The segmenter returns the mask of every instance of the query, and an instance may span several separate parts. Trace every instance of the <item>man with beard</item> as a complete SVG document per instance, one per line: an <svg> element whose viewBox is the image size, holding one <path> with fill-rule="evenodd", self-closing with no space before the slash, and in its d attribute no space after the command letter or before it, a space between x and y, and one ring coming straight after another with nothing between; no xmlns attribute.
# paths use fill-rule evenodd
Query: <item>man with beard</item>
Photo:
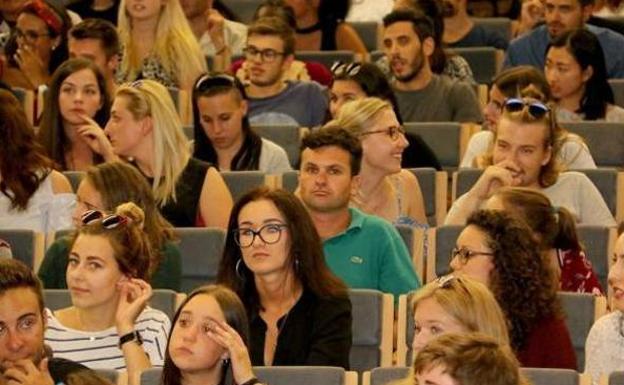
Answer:
<svg viewBox="0 0 624 385"><path fill-rule="evenodd" d="M508 67L526 64L535 66L541 70L544 68L546 51L550 41L563 33L573 29L586 28L596 35L603 49L609 78L624 78L624 55L621 50L624 45L624 36L610 30L585 23L592 16L594 0L545 0L545 24L514 40L509 47L504 62L504 67Z"/></svg>
<svg viewBox="0 0 624 385"><path fill-rule="evenodd" d="M307 135L302 142L301 163L298 194L309 212L323 243L326 261L332 272L342 279L350 288L362 288L379 290L394 295L397 302L399 296L420 287L420 282L415 272L407 249L399 234L391 224L376 216L366 214L355 208L349 208L351 193L357 190L358 175L362 159L362 149L359 139L346 130L329 123L328 125Z"/></svg>
<svg viewBox="0 0 624 385"><path fill-rule="evenodd" d="M67 360L49 357L48 350L44 345L44 334L46 323L43 300L42 285L32 270L19 261L12 259L0 259L0 385L52 385L64 382L67 376L71 373L88 369L82 365Z"/></svg>
<svg viewBox="0 0 624 385"><path fill-rule="evenodd" d="M465 123L473 123L480 122L482 118L480 109L475 93L469 84L451 79L445 76L434 74L431 69L430 58L435 48L433 21L425 15L406 9L398 9L384 17L384 27L383 44L384 52L389 61L391 70L394 77L393 85L402 118L407 122L450 121Z"/></svg>
<svg viewBox="0 0 624 385"><path fill-rule="evenodd" d="M442 40L447 47L479 47L486 46L504 50L507 49L508 43L506 39L495 31L490 30L481 25L476 25L467 12L467 0L441 0L444 20L444 32Z"/></svg>
<svg viewBox="0 0 624 385"><path fill-rule="evenodd" d="M245 58L245 65L249 74L249 84L246 84L246 90L249 101L249 117L252 125L273 124L280 124L313 127L322 124L326 116L328 105L328 98L325 89L316 82L306 82L284 81L284 74L289 68L294 58L295 39L293 29L281 19L276 17L263 17L254 22L249 28L247 38L247 44L244 50Z"/></svg>

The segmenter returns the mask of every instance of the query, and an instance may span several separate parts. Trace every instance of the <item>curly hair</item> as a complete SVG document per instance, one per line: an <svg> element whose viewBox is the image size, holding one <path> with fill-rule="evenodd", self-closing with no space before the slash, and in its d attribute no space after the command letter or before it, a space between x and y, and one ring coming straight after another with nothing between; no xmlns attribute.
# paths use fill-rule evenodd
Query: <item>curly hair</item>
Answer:
<svg viewBox="0 0 624 385"><path fill-rule="evenodd" d="M527 225L515 219L503 211L478 210L467 219L467 226L475 226L487 235L487 246L492 250L494 268L490 274L490 288L502 309L507 319L509 328L511 345L518 352L523 349L534 325L542 319L561 315L561 308L556 293L557 289L554 283L553 272L540 253L540 248Z"/></svg>

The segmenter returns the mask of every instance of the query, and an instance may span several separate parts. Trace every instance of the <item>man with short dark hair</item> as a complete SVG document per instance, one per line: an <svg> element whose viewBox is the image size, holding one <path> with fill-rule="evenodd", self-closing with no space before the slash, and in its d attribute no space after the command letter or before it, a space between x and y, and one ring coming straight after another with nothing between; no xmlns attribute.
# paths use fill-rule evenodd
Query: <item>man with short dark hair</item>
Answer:
<svg viewBox="0 0 624 385"><path fill-rule="evenodd" d="M389 62L391 71L394 77L393 85L402 118L406 122L451 121L463 123L473 123L480 122L482 118L479 104L474 91L469 84L443 76L434 74L431 69L430 60L435 48L433 21L425 15L406 9L400 9L392 12L384 17L383 50Z"/></svg>
<svg viewBox="0 0 624 385"><path fill-rule="evenodd" d="M68 47L70 58L82 57L93 61L103 74L106 81L108 93L112 96L116 87L114 79L114 74L117 68L119 61L120 44L118 35L115 26L106 20L96 19L86 19L71 28L68 34Z"/></svg>
<svg viewBox="0 0 624 385"><path fill-rule="evenodd" d="M49 358L48 350L44 344L44 334L46 323L41 283L32 270L21 262L13 259L0 259L0 385L10 384L29 385L54 385L64 381L67 375L73 372L89 369L80 364L63 359Z"/></svg>
<svg viewBox="0 0 624 385"><path fill-rule="evenodd" d="M609 78L624 78L624 54L621 49L624 45L624 36L611 30L591 25L586 23L592 14L594 7L594 0L545 0L545 24L536 28L513 41L508 48L503 67L509 67L526 64L534 66L542 70L544 69L546 51L549 43L553 38L573 29L586 28L596 35L603 49Z"/></svg>
<svg viewBox="0 0 624 385"><path fill-rule="evenodd" d="M295 38L293 29L281 19L276 17L264 17L249 25L244 65L249 74L249 83L245 85L249 100L249 115L251 124L282 124L309 127L318 126L324 122L328 106L328 98L325 89L316 82L306 82L284 81L284 73L289 69L294 58Z"/></svg>
<svg viewBox="0 0 624 385"><path fill-rule="evenodd" d="M310 214L323 243L326 261L331 270L351 288L363 288L374 289L393 294L396 302L399 296L420 287L420 282L414 270L407 248L395 228L388 222L376 216L366 214L354 208L349 208L349 203L352 192L357 189L357 183L362 157L362 150L359 139L344 129L330 124L307 135L302 141L301 163L299 183L299 195Z"/></svg>

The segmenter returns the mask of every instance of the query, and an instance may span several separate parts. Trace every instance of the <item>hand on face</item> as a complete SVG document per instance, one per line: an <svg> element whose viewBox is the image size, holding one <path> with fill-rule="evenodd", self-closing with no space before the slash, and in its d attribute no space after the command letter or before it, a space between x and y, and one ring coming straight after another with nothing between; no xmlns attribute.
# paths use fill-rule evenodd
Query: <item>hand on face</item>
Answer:
<svg viewBox="0 0 624 385"><path fill-rule="evenodd" d="M7 381L6 385L54 385L54 382L48 370L48 360L46 357L36 366L31 360L27 359L15 361L12 366L4 371L4 376Z"/></svg>
<svg viewBox="0 0 624 385"><path fill-rule="evenodd" d="M206 11L207 30L210 37L217 50L225 44L224 39L224 24L225 18L216 10L211 8Z"/></svg>
<svg viewBox="0 0 624 385"><path fill-rule="evenodd" d="M36 52L35 48L27 44L21 44L15 53L14 58L20 69L27 77L34 86L38 86L47 82L48 74L43 62Z"/></svg>
<svg viewBox="0 0 624 385"><path fill-rule="evenodd" d="M148 302L152 295L152 288L149 283L143 280L134 278L129 278L126 280L122 280L117 284L119 289L120 296L116 314L116 325L118 334L123 335L133 331L135 322L140 313L144 310Z"/></svg>
<svg viewBox="0 0 624 385"><path fill-rule="evenodd" d="M524 30L528 30L533 28L536 24L543 20L544 16L544 5L542 0L524 0L522 3L520 19L520 22L524 28Z"/></svg>
<svg viewBox="0 0 624 385"><path fill-rule="evenodd" d="M508 160L505 160L497 164L487 167L479 179L471 190L480 200L485 200L489 198L502 187L517 186L521 184L521 176L520 171L514 163Z"/></svg>
<svg viewBox="0 0 624 385"><path fill-rule="evenodd" d="M241 384L246 382L254 376L248 350L239 334L225 322L221 321L215 321L207 335L228 351L231 362L234 379L236 383Z"/></svg>
<svg viewBox="0 0 624 385"><path fill-rule="evenodd" d="M116 156L113 151L113 148L104 131L95 121L86 115L82 114L81 117L84 121L84 125L80 126L77 131L81 138L88 144L92 151L103 156L107 162L115 160Z"/></svg>

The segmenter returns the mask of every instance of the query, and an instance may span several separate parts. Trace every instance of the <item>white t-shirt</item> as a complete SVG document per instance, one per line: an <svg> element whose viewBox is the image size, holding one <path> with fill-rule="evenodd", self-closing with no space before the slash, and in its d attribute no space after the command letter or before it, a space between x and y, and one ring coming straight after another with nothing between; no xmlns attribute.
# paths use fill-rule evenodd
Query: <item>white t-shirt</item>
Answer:
<svg viewBox="0 0 624 385"><path fill-rule="evenodd" d="M277 175L292 170L287 153L282 147L271 141L261 137L262 145L259 161L259 170L271 175Z"/></svg>
<svg viewBox="0 0 624 385"><path fill-rule="evenodd" d="M624 337L621 330L624 316L621 311L615 311L602 317L594 323L588 335L585 347L585 372L591 375L592 379L594 385L598 384L601 375L608 375L615 371L624 370Z"/></svg>

